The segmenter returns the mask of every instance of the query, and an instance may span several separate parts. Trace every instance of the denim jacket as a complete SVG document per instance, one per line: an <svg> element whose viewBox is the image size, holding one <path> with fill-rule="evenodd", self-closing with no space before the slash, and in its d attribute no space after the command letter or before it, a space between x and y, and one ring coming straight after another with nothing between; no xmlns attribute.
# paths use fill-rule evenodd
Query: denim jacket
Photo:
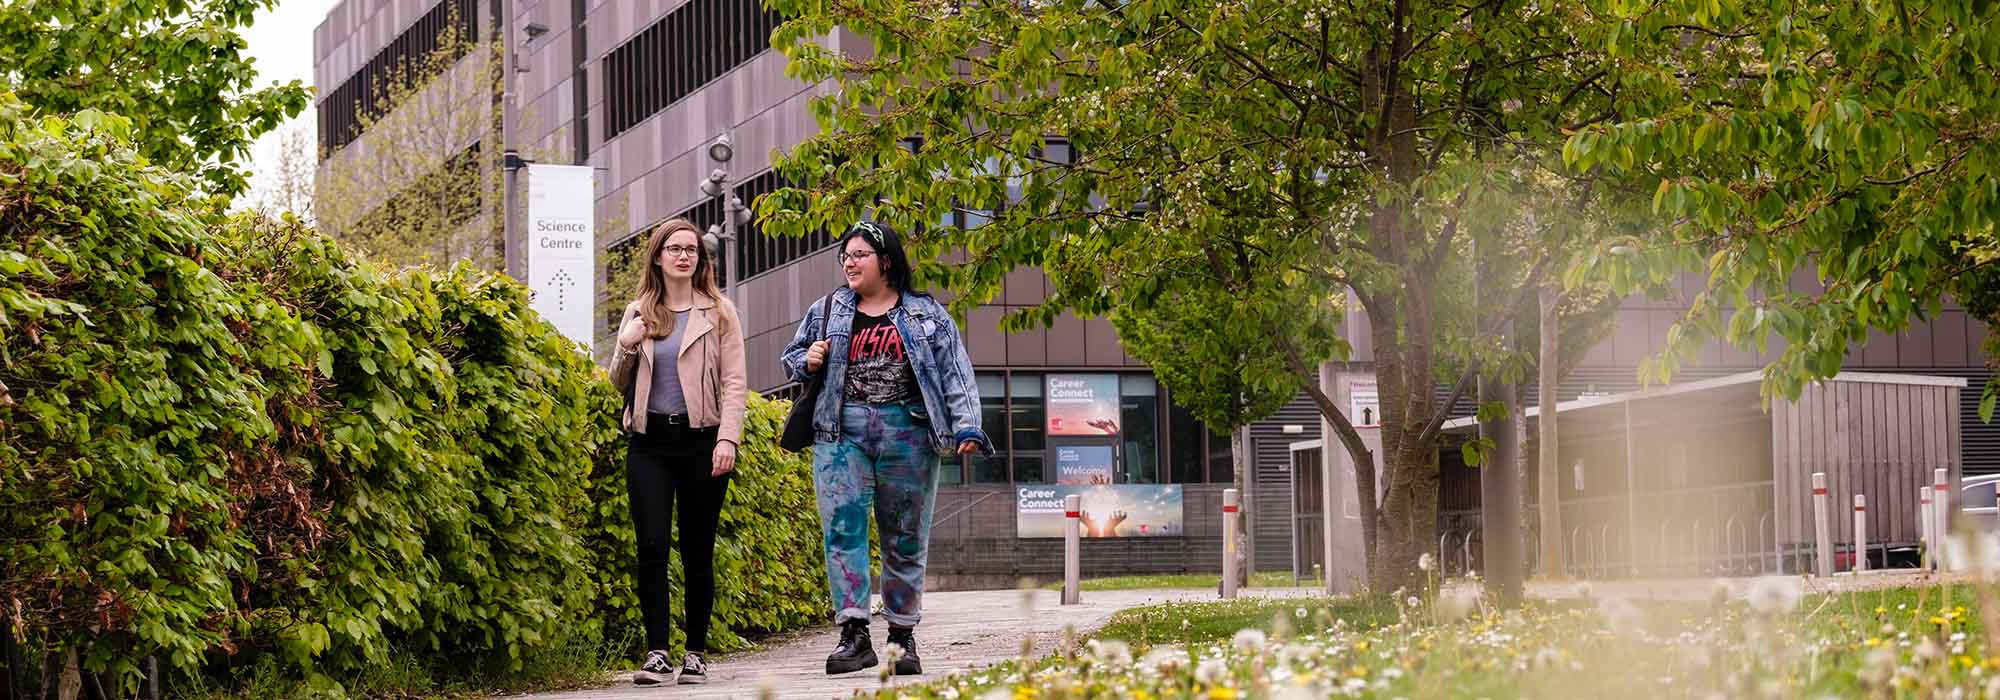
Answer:
<svg viewBox="0 0 2000 700"><path fill-rule="evenodd" d="M974 440L985 454L993 454L992 443L982 428L980 399L971 364L954 321L944 306L928 295L902 292L900 303L891 313L891 319L900 333L928 415L939 454L950 455L961 441ZM826 383L813 412L815 442L831 442L839 440L849 337L859 296L846 286L832 292L827 329L829 343L824 367ZM780 359L790 379L803 382L812 377L805 367L805 356L812 343L821 340L821 300L813 302Z"/></svg>

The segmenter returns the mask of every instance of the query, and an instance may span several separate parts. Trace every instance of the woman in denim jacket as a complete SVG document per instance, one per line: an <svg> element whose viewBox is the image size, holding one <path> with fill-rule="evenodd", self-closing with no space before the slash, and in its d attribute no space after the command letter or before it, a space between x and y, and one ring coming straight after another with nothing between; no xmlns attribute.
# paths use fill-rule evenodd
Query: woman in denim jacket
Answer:
<svg viewBox="0 0 2000 700"><path fill-rule="evenodd" d="M826 382L814 411L814 475L833 609L842 629L839 646L826 662L829 675L856 671L878 664L869 633L870 574L868 521L871 508L880 529L883 558L882 595L891 643L902 648L893 670L898 676L922 673L912 631L921 618L921 599L940 457L993 451L981 425L980 402L970 362L954 322L944 306L926 294L911 291L911 268L898 235L886 226L863 220L847 230L838 244L847 286L830 294L830 305L814 302L781 359L790 378L804 382L824 369ZM820 338L822 308L827 308L826 339Z"/></svg>

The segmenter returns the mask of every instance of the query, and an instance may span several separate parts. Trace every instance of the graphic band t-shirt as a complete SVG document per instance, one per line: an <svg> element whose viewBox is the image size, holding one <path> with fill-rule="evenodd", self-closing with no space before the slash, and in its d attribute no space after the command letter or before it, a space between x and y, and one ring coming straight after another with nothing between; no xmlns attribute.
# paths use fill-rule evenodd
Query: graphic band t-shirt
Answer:
<svg viewBox="0 0 2000 700"><path fill-rule="evenodd" d="M869 315L856 310L848 347L849 351L843 396L850 402L879 404L894 403L916 398L919 394L914 375L899 331L887 313L880 315Z"/></svg>

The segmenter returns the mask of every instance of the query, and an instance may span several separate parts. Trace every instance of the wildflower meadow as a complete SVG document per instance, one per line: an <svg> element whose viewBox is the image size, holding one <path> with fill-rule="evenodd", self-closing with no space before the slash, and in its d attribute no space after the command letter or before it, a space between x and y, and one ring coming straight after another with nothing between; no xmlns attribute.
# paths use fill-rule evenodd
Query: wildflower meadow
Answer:
<svg viewBox="0 0 2000 700"><path fill-rule="evenodd" d="M1640 691L1647 698L2000 698L2000 655L1993 655L1996 606L1987 565L1968 573L1934 574L1908 572L1816 579L1798 576L1732 579L1682 585L1675 597L1624 596L1631 587L1610 583L1575 585L1569 597L1536 600L1518 609L1497 610L1476 577L1434 582L1425 589L1376 598L1259 599L1166 605L1127 611L1098 633L1082 637L1047 656L1024 658L921 685L883 686L879 698L1026 700L1038 698L1226 699L1245 698L1616 698ZM1253 623L1214 626L1214 620L1242 620L1255 613Z"/></svg>

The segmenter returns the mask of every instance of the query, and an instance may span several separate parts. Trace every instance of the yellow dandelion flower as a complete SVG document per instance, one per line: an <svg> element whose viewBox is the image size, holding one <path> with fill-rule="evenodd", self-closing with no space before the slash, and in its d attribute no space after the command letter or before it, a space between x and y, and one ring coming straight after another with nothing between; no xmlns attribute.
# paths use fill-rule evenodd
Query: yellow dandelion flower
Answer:
<svg viewBox="0 0 2000 700"><path fill-rule="evenodd" d="M1210 690L1207 697L1213 700L1236 700L1239 696L1235 689L1226 687L1217 687Z"/></svg>
<svg viewBox="0 0 2000 700"><path fill-rule="evenodd" d="M1355 647L1356 651L1367 651L1370 645L1369 641L1365 639L1356 642Z"/></svg>
<svg viewBox="0 0 2000 700"><path fill-rule="evenodd" d="M1883 640L1879 638L1871 637L1864 642L1864 647L1871 648L1879 646L1883 643Z"/></svg>
<svg viewBox="0 0 2000 700"><path fill-rule="evenodd" d="M1879 606L1874 609L1874 613L1878 615L1882 615L1887 613L1886 607Z"/></svg>
<svg viewBox="0 0 2000 700"><path fill-rule="evenodd" d="M1944 618L1939 616L1934 616L1929 619L1931 624L1942 626L1946 625L1948 621Z"/></svg>
<svg viewBox="0 0 2000 700"><path fill-rule="evenodd" d="M1349 675L1356 678L1365 677L1368 675L1368 671L1364 666L1356 665L1350 668L1348 672Z"/></svg>
<svg viewBox="0 0 2000 700"><path fill-rule="evenodd" d="M1962 668L1969 669L1973 668L1976 664L1975 660L1968 655L1959 655L1955 660Z"/></svg>
<svg viewBox="0 0 2000 700"><path fill-rule="evenodd" d="M1035 687L1022 685L1017 685L1014 689L1014 700L1035 700L1038 695L1038 691Z"/></svg>

